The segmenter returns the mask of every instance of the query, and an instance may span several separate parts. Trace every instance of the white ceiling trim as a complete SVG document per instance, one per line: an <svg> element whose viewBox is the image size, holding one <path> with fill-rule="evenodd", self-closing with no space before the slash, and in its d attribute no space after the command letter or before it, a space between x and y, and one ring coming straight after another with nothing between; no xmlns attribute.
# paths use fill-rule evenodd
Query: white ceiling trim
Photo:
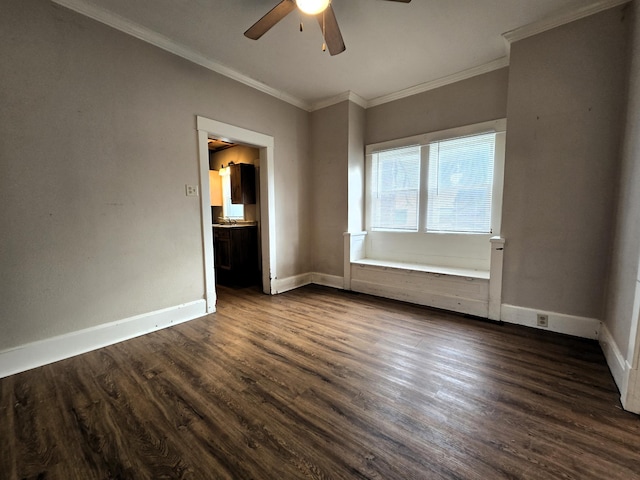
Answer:
<svg viewBox="0 0 640 480"><path fill-rule="evenodd" d="M309 111L311 106L306 102L298 98L278 90L240 73L192 50L166 37L107 10L87 4L79 0L51 0L55 3L130 35L213 71L302 109Z"/></svg>
<svg viewBox="0 0 640 480"><path fill-rule="evenodd" d="M367 102L367 108L376 106L431 90L450 84L471 78L475 76L479 75L503 68L509 65L509 57L503 57L488 63L475 67L447 76L417 85L391 94L378 97Z"/></svg>
<svg viewBox="0 0 640 480"><path fill-rule="evenodd" d="M575 21L617 6L627 3L632 0L599 0L589 5L561 13L533 23L512 30L502 35L509 44Z"/></svg>
<svg viewBox="0 0 640 480"><path fill-rule="evenodd" d="M507 57L445 77L428 82L387 95L367 100L351 91L311 104L284 92L273 88L226 66L160 34L105 9L88 4L80 0L50 0L53 2L125 33L227 77L307 111L312 112L344 101L349 100L364 108L368 108L427 91L497 69L508 66L508 61Z"/></svg>
<svg viewBox="0 0 640 480"><path fill-rule="evenodd" d="M366 109L403 98L418 94L486 73L509 66L509 61L508 57L503 57L491 62L444 77L412 87L390 94L367 100L350 91L341 94L312 104L310 111L318 110L349 100Z"/></svg>
<svg viewBox="0 0 640 480"><path fill-rule="evenodd" d="M447 76L417 85L400 91L368 100L363 98L351 91L311 104L301 99L267 85L243 74L147 28L102 8L87 4L82 0L50 0L53 2L132 36L215 72L302 109L311 112L348 100L357 104L366 109L421 93L509 66L509 52L511 43L628 2L632 0L598 0L587 6L564 12L510 31L503 34L507 48L507 56L500 58L488 63Z"/></svg>
<svg viewBox="0 0 640 480"><path fill-rule="evenodd" d="M318 110L340 103L347 100L351 101L356 104L366 109L369 103L365 99L351 91L348 91L333 97L322 100L311 105L310 111L312 112Z"/></svg>

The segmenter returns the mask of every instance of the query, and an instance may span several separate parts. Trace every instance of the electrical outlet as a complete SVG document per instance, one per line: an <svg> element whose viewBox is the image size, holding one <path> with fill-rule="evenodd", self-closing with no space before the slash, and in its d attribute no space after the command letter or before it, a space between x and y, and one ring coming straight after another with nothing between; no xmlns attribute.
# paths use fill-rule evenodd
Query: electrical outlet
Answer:
<svg viewBox="0 0 640 480"><path fill-rule="evenodd" d="M198 196L198 186L190 185L185 185L186 196Z"/></svg>
<svg viewBox="0 0 640 480"><path fill-rule="evenodd" d="M537 326L542 327L548 327L548 315L539 313L538 315L537 313Z"/></svg>

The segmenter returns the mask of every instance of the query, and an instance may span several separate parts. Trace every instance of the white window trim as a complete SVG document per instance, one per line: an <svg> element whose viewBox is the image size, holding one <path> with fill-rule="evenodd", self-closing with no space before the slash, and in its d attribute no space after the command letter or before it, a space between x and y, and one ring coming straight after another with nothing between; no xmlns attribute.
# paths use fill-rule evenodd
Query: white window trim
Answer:
<svg viewBox="0 0 640 480"><path fill-rule="evenodd" d="M500 235L504 177L504 163L506 128L506 119L495 120L433 132L367 145L365 149L366 158L365 177L366 192L365 197L365 229L371 232L371 214L372 208L370 192L372 181L372 155L380 151L417 145L426 146L433 142L484 133L495 132L496 136L493 191L491 223L491 235ZM452 233L426 232L426 211L428 199L426 194L421 194L420 199L420 211L418 231L411 231L397 232L406 234L449 235L487 235L472 233ZM421 170L427 174L421 174L421 191L427 193L426 182L428 181L428 149L423 149L421 156ZM384 231L379 228L375 231Z"/></svg>
<svg viewBox="0 0 640 480"><path fill-rule="evenodd" d="M506 118L495 120L443 130L397 139L366 145L364 154L369 155L377 151L410 146L415 145L426 145L432 142L437 141L483 133L496 132L506 132Z"/></svg>

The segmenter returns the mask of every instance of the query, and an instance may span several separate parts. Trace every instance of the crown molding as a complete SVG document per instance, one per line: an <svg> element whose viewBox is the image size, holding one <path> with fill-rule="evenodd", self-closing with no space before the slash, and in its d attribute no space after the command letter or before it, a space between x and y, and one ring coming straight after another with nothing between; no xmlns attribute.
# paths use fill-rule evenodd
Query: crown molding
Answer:
<svg viewBox="0 0 640 480"><path fill-rule="evenodd" d="M506 46L507 56L495 60L491 62L389 94L368 100L350 91L311 104L301 99L271 87L224 65L160 34L105 9L88 4L81 0L50 0L55 3L155 46L217 73L302 109L311 112L348 100L366 109L418 94L509 66L509 54L511 43L629 2L630 0L599 0L586 6L561 13L553 16L510 31L503 34Z"/></svg>
<svg viewBox="0 0 640 480"><path fill-rule="evenodd" d="M372 107L418 94L477 76L486 73L506 67L510 64L508 57L503 57L488 63L475 67L447 76L417 85L397 92L372 99L367 102L367 108Z"/></svg>
<svg viewBox="0 0 640 480"><path fill-rule="evenodd" d="M600 0L586 6L562 12L541 20L512 30L503 34L504 38L509 45L512 43L569 23L617 6L625 4L632 0Z"/></svg>
<svg viewBox="0 0 640 480"><path fill-rule="evenodd" d="M311 112L325 108L342 102L348 100L366 109L368 106L368 102L363 98L352 91L348 91L341 94L319 101L312 104L309 110Z"/></svg>
<svg viewBox="0 0 640 480"><path fill-rule="evenodd" d="M353 102L365 109L374 106L378 105L436 88L500 68L509 65L506 57L502 59L430 82L371 100L367 100L351 91L311 104L289 94L271 87L226 66L160 34L105 9L86 3L81 0L51 0L52 2L162 49L215 72L309 112L317 110L348 100Z"/></svg>
<svg viewBox="0 0 640 480"><path fill-rule="evenodd" d="M306 111L310 111L311 106L306 102L298 98L273 88L226 66L149 29L102 8L87 4L80 0L50 0L55 3L132 36L185 59L257 90L272 96Z"/></svg>

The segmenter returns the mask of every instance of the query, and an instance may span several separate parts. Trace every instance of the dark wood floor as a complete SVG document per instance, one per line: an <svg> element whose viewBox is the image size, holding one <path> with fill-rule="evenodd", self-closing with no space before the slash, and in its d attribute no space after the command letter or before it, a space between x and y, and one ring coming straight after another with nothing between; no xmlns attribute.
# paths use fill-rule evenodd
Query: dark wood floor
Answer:
<svg viewBox="0 0 640 480"><path fill-rule="evenodd" d="M355 478L360 479L640 479L640 417L622 411L616 389L597 343L510 325L497 325L389 301L312 286L270 298L253 290L221 289L217 314L0 380L0 478L5 479L160 479L164 478L231 479Z"/></svg>

